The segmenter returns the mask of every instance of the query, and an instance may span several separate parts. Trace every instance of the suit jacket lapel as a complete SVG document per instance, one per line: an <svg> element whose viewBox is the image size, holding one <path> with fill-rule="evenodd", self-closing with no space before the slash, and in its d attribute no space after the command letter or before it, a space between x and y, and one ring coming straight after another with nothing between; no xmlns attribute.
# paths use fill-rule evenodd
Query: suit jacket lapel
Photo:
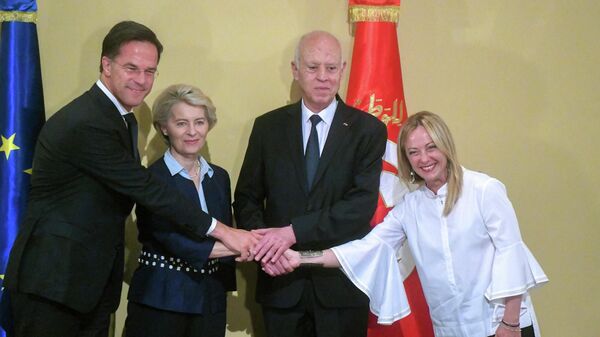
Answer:
<svg viewBox="0 0 600 337"><path fill-rule="evenodd" d="M352 123L352 116L346 108L345 104L338 97L338 106L331 125L322 154L319 160L319 164L314 179L313 186L317 184L324 173L327 167L331 162L336 152L343 143L344 145L345 139L349 136Z"/></svg>
<svg viewBox="0 0 600 337"><path fill-rule="evenodd" d="M90 90L89 93L95 97L102 109L101 109L110 123L113 124L118 131L121 141L125 146L134 158L133 150L128 130L125 122L119 111L114 104L95 83Z"/></svg>
<svg viewBox="0 0 600 337"><path fill-rule="evenodd" d="M221 208L223 204L220 197L220 192L214 181L214 174L212 178L205 174L202 182L202 186L207 207L209 214L220 221L224 221L223 218L223 212Z"/></svg>
<svg viewBox="0 0 600 337"><path fill-rule="evenodd" d="M292 160L296 178L300 183L305 193L308 193L308 189L306 185L306 170L304 158L304 150L302 132L302 123L301 100L295 104L291 105L288 110L289 117L286 119L287 125L285 131L287 135L290 156Z"/></svg>

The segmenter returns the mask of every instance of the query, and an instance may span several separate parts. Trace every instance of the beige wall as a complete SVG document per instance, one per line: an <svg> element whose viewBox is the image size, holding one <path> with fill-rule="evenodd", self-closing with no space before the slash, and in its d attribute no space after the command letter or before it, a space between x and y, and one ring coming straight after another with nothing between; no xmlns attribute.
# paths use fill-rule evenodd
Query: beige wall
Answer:
<svg viewBox="0 0 600 337"><path fill-rule="evenodd" d="M595 136L600 132L600 118L597 111L600 104L600 46L598 42L600 3L595 1L482 1L478 0L450 1L403 1L398 31L408 112L426 109L442 114L454 132L461 159L465 166L486 172L501 179L506 185L520 220L524 238L550 277L551 283L532 293L544 336L557 337L595 334L600 327L597 316L600 293L596 283L600 278L600 253L594 250L600 240L600 153ZM217 107L219 123L209 136L207 153L212 161L228 169L235 185L253 118L294 98L289 64L297 38L304 32L317 28L331 31L339 37L349 58L352 43L351 28L346 19L347 2L341 0L233 1L104 0L100 1L63 0L59 1L39 1L39 32L47 116L91 86L97 75L101 39L112 25L122 19L138 20L153 28L166 46L154 92L145 100L149 106L160 90L175 82L188 82L199 86L212 97ZM240 290L230 300L228 336L260 335L261 330L256 307L245 285L253 279L250 268L240 268L238 283ZM148 146L143 152L151 162L162 150L149 127L149 112L146 106L138 111ZM125 306L124 301L116 323L119 337ZM130 248L135 250L135 232L129 231Z"/></svg>

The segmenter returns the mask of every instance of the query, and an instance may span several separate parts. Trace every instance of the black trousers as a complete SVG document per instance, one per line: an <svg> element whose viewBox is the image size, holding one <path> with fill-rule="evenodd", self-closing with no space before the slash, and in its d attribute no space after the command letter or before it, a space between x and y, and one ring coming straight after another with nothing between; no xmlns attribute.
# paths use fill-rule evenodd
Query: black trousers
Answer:
<svg viewBox="0 0 600 337"><path fill-rule="evenodd" d="M268 337L365 337L367 333L368 317L369 310L368 305L357 307L329 308L321 305L315 295L313 290L311 280L306 280L303 296L297 305L291 308L276 308L263 306L263 314Z"/></svg>
<svg viewBox="0 0 600 337"><path fill-rule="evenodd" d="M29 337L33 336L56 337L107 337L109 332L110 318L113 305L108 303L108 301L101 301L94 310L88 313L80 313L59 303L31 294L22 293L18 291L9 291L13 317L14 333L14 337Z"/></svg>
<svg viewBox="0 0 600 337"><path fill-rule="evenodd" d="M225 337L226 316L226 312L199 314L189 314L163 310L136 303L130 301L127 308L128 314L125 325L125 337L132 337Z"/></svg>
<svg viewBox="0 0 600 337"><path fill-rule="evenodd" d="M533 326L527 326L529 327L522 328L521 331L521 337L535 337ZM491 335L493 336L489 336L489 337L493 337L496 335Z"/></svg>

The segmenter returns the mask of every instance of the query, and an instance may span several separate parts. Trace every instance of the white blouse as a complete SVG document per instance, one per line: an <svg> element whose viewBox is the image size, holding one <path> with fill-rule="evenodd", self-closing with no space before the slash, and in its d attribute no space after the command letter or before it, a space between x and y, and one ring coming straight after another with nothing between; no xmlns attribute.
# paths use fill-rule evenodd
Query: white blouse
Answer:
<svg viewBox="0 0 600 337"><path fill-rule="evenodd" d="M504 297L522 295L520 318L521 328L534 324L536 336L540 335L528 290L549 280L540 266L522 240L515 212L507 196L504 185L498 180L481 173L464 169L463 189L459 200L446 218L442 214L447 192L447 185L442 186L436 195L424 186L406 195L403 201L392 209L381 224L377 225L365 238L332 248L344 271L357 287L369 296L371 310L378 318L379 324L390 324L410 313L396 258L396 253L406 239L414 260L429 308L435 335L439 337L447 336L478 337L494 335L504 312Z"/></svg>

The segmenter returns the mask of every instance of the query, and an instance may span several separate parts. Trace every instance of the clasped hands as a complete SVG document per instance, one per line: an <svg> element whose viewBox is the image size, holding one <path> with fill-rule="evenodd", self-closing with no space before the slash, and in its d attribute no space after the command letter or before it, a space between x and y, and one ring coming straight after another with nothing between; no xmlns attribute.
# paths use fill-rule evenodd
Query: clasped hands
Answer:
<svg viewBox="0 0 600 337"><path fill-rule="evenodd" d="M297 241L291 225L288 226L279 228L268 228L253 230L250 233L254 239L254 245L246 251L242 252L235 260L239 262L256 261L260 263L263 271L272 276L277 276L291 272L299 266L299 259L296 258L297 252L289 249Z"/></svg>

